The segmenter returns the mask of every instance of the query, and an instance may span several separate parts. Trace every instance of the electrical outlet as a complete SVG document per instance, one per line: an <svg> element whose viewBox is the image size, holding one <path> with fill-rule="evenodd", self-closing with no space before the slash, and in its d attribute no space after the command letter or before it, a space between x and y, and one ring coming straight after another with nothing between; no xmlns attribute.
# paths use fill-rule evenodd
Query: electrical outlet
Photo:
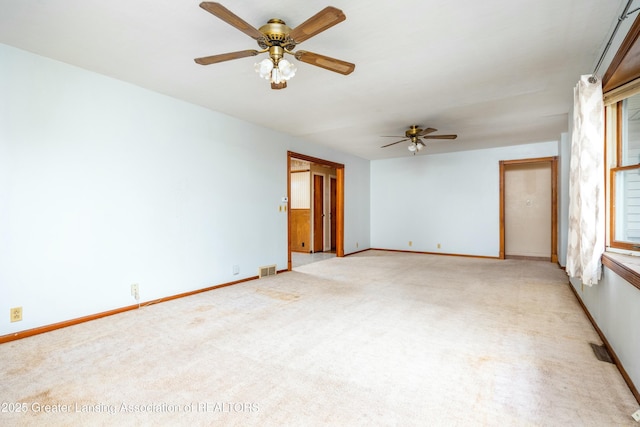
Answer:
<svg viewBox="0 0 640 427"><path fill-rule="evenodd" d="M13 322L21 321L22 319L22 307L15 307L10 309L10 321Z"/></svg>
<svg viewBox="0 0 640 427"><path fill-rule="evenodd" d="M412 241L409 241L408 244L410 248L412 245Z"/></svg>
<svg viewBox="0 0 640 427"><path fill-rule="evenodd" d="M441 248L441 244L439 242L437 245L438 250L439 249Z"/></svg>
<svg viewBox="0 0 640 427"><path fill-rule="evenodd" d="M233 265L233 270L232 268L233 275L235 275L239 274L240 270L240 266L238 265Z"/></svg>
<svg viewBox="0 0 640 427"><path fill-rule="evenodd" d="M137 302L140 298L139 295L139 285L136 283L131 285L131 294Z"/></svg>
<svg viewBox="0 0 640 427"><path fill-rule="evenodd" d="M638 422L640 422L640 409L638 410L632 414L633 419Z"/></svg>

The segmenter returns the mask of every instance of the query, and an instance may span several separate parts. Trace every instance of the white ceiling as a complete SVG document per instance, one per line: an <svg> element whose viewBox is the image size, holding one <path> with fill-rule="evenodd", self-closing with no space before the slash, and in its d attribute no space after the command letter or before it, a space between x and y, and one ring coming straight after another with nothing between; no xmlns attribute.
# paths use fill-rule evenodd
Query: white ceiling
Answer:
<svg viewBox="0 0 640 427"><path fill-rule="evenodd" d="M297 73L285 90L271 90L268 82L259 78L252 68L258 56L205 66L195 64L192 58L259 47L251 38L197 6L200 0L0 0L0 42L112 77L251 122L369 159L409 156L405 143L383 149L379 147L394 140L380 135L402 135L411 123L439 129L436 134L458 133L456 141L432 141L422 153L434 153L555 140L566 130L573 89L580 75L592 72L627 1L621 0L401 0L373 2L369 0L274 0L270 1L224 0L222 4L256 28L277 16L293 28L328 5L344 10L347 20L300 44L297 48L356 63L356 70L348 77L300 62Z"/></svg>

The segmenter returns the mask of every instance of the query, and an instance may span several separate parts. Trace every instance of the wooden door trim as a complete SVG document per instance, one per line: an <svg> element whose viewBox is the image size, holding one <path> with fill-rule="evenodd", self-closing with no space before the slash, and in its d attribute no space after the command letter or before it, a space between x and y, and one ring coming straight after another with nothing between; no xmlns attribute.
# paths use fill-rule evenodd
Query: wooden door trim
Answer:
<svg viewBox="0 0 640 427"><path fill-rule="evenodd" d="M336 168L336 244L336 253L337 257L345 257L344 248L344 166L340 168Z"/></svg>
<svg viewBox="0 0 640 427"><path fill-rule="evenodd" d="M329 224L330 227L329 248L330 251L336 251L336 214L337 186L337 179L335 175L329 175L329 211L330 215Z"/></svg>
<svg viewBox="0 0 640 427"><path fill-rule="evenodd" d="M289 160L293 158L298 160L302 160L322 165L328 166L335 169L344 169L344 164L334 162L314 157L303 154L287 151Z"/></svg>
<svg viewBox="0 0 640 427"><path fill-rule="evenodd" d="M290 193L291 184L290 180L291 168L291 159L303 160L322 165L328 166L336 170L336 257L345 257L344 250L344 171L345 165L295 152L287 151L287 231L288 253L287 270L292 270L291 250L290 215L291 194Z"/></svg>
<svg viewBox="0 0 640 427"><path fill-rule="evenodd" d="M324 214L325 202L324 198L325 184L325 175L314 171L311 175L312 189L312 225L311 229L312 241L312 252L323 252L324 250ZM316 177L320 178L322 187L320 197L319 196L321 207L320 217L321 229L321 249L318 251L315 249L319 246L316 240L317 235L316 224L318 219L317 216L316 207L318 202L318 198L316 184Z"/></svg>
<svg viewBox="0 0 640 427"><path fill-rule="evenodd" d="M499 255L499 259L505 259L505 168L506 166L536 163L550 163L551 169L551 262L558 263L558 187L557 156L547 157L525 159L513 160L504 160L499 162L499 172L500 176L499 183L500 196L499 205L499 211L500 229L499 236L500 242Z"/></svg>
<svg viewBox="0 0 640 427"><path fill-rule="evenodd" d="M632 25L611 62L602 79L603 92L608 92L640 77L639 68L640 70L640 59L638 55L640 48L638 41L640 37L640 15L635 18Z"/></svg>

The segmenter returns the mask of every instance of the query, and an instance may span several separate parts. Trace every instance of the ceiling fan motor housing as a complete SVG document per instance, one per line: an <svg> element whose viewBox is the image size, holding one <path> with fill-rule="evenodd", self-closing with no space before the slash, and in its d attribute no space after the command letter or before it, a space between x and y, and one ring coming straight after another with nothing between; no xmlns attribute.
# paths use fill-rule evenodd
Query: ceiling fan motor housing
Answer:
<svg viewBox="0 0 640 427"><path fill-rule="evenodd" d="M295 42L288 36L291 31L291 28L287 26L284 21L276 18L268 20L268 23L260 27L259 31L264 34L264 37L257 40L259 46L263 49L267 49L274 46L277 46L290 51L295 48Z"/></svg>
<svg viewBox="0 0 640 427"><path fill-rule="evenodd" d="M421 129L417 126L419 125L411 125L409 129L405 132L405 136L408 138L412 138L415 137L423 131L423 129Z"/></svg>

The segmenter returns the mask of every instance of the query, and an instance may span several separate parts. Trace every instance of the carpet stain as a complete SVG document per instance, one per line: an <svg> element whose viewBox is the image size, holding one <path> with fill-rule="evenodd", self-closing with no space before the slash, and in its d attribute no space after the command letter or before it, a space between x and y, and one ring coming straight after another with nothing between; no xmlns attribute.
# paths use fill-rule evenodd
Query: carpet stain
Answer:
<svg viewBox="0 0 640 427"><path fill-rule="evenodd" d="M190 322L190 326L197 326L205 322L205 319L201 317L196 317Z"/></svg>
<svg viewBox="0 0 640 427"><path fill-rule="evenodd" d="M283 301L294 301L299 299L300 295L296 293L290 293L274 290L273 289L257 288L256 292L274 299L277 299Z"/></svg>
<svg viewBox="0 0 640 427"><path fill-rule="evenodd" d="M53 400L51 396L51 389L48 389L44 391L34 395L23 398L22 401L27 402L37 402L43 404L49 404L53 403Z"/></svg>
<svg viewBox="0 0 640 427"><path fill-rule="evenodd" d="M45 360L45 356L41 354L36 353L31 355L27 357L22 361L22 365L12 369L8 370L7 374L9 375L22 374L27 373L40 366Z"/></svg>
<svg viewBox="0 0 640 427"><path fill-rule="evenodd" d="M475 362L476 365L481 365L485 363L493 360L493 358L488 356L483 356L476 359Z"/></svg>
<svg viewBox="0 0 640 427"><path fill-rule="evenodd" d="M213 307L213 305L201 305L196 308L195 307L195 311L201 312L205 312L211 310Z"/></svg>

